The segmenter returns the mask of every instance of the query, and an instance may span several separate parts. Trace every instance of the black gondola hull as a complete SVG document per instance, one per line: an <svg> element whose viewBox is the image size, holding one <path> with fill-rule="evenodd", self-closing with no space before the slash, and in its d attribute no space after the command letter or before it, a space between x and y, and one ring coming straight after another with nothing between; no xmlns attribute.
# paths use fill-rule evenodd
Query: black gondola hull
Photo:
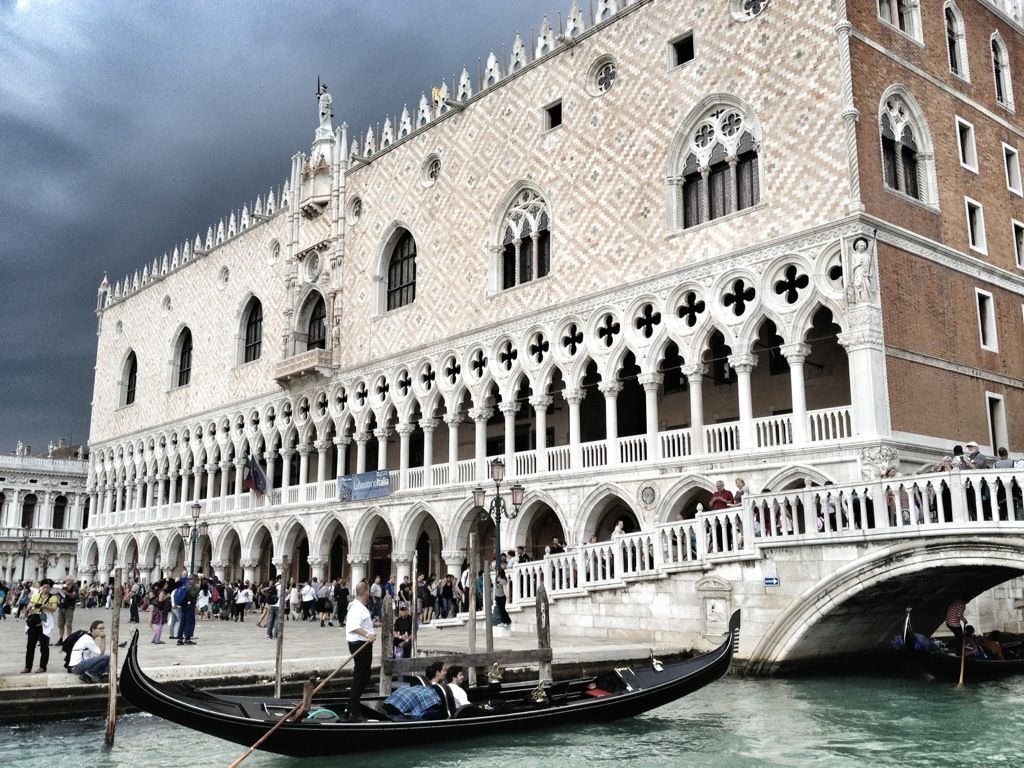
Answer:
<svg viewBox="0 0 1024 768"><path fill-rule="evenodd" d="M480 714L465 718L407 721L373 720L359 723L303 721L284 723L259 749L296 757L337 755L386 748L395 748L516 731L557 728L582 723L606 722L641 714L681 698L721 678L729 669L739 638L739 611L733 615L728 639L716 650L695 658L664 666L664 671L640 670L632 680L638 688L595 699L584 695L570 701L508 712ZM137 661L136 636L128 650L120 678L120 689L125 698L138 708L191 729L246 746L256 743L278 720L279 712L290 708L296 701L251 697L217 696L182 685L156 683L143 673ZM314 700L314 706L327 705L337 700Z"/></svg>

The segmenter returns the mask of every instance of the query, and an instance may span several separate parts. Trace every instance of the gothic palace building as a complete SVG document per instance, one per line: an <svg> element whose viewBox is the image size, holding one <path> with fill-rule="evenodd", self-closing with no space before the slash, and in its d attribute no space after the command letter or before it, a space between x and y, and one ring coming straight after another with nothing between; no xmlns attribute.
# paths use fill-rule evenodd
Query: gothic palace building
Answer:
<svg viewBox="0 0 1024 768"><path fill-rule="evenodd" d="M526 493L518 517L505 523L501 541L540 554L553 535L572 544L606 538L620 517L632 531L694 514L718 481L743 477L754 491L857 479L894 465L909 473L970 438L988 448L1024 449L1024 193L1019 154L1024 138L1024 51L1020 0L600 0L513 44L510 54L428 92L417 106L365 133L334 126L329 93L319 94L319 125L309 154L295 154L286 183L123 279L101 285L88 486L92 514L81 537L80 576L105 580L116 565L150 578L187 562L180 528L197 500L209 532L198 541L197 562L227 577L266 578L288 554L298 578L410 573L414 551L422 572L461 569L471 531L487 551L494 529L475 512L471 492L497 456ZM336 476L387 469L391 495L367 501L339 500ZM246 457L259 460L272 487L260 497L242 487Z"/></svg>

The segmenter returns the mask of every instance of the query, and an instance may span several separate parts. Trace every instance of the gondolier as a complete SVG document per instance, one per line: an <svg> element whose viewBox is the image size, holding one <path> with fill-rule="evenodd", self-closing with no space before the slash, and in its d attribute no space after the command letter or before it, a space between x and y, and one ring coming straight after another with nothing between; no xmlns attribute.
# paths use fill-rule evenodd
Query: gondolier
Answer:
<svg viewBox="0 0 1024 768"><path fill-rule="evenodd" d="M373 643L376 638L372 618L367 606L370 598L369 589L365 582L360 582L355 589L355 599L349 607L346 619L346 637L350 653L355 654L367 643ZM350 694L347 721L352 722L359 722L364 720L361 710L360 700L370 680L372 653L369 648L355 656L352 685Z"/></svg>
<svg viewBox="0 0 1024 768"><path fill-rule="evenodd" d="M963 643L964 637L964 633L963 628L966 624L965 616L966 604L964 600L960 597L956 597L948 607L946 617L946 626L953 634L958 647Z"/></svg>

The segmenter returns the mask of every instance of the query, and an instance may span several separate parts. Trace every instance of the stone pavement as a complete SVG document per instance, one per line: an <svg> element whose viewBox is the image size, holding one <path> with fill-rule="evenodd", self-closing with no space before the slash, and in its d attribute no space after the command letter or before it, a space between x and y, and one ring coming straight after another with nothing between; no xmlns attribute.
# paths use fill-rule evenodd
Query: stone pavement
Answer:
<svg viewBox="0 0 1024 768"><path fill-rule="evenodd" d="M215 620L197 622L194 646L179 646L164 633L165 645L150 644L149 613L141 613L142 625L129 624L126 608L121 615L120 635L122 641L129 639L135 628L140 628L139 660L146 673L159 680L186 679L193 681L214 681L220 678L255 673L273 679L276 642L266 638L266 629L256 627L257 615L247 616L244 623ZM328 674L349 656L343 630L337 626L321 628L318 623L288 621L286 626L283 671L285 676L313 673ZM51 646L48 673L21 674L26 644L24 621L0 621L0 689L48 688L53 689L82 685L76 676L67 674L63 667L63 654L59 647ZM555 664L647 658L653 649L656 655L666 655L683 650L675 647L642 645L603 640L589 640L577 632L573 634L552 634L552 646ZM463 622L451 620L419 628L418 641L420 652L468 652L468 627ZM528 650L536 647L536 636L530 632L511 632L495 629L495 650ZM86 628L93 620L102 619L107 623L109 637L111 611L79 608L75 613L75 629ZM477 631L477 652L484 651L484 625L480 619ZM379 665L379 640L374 649L374 666ZM33 668L39 665L38 648Z"/></svg>

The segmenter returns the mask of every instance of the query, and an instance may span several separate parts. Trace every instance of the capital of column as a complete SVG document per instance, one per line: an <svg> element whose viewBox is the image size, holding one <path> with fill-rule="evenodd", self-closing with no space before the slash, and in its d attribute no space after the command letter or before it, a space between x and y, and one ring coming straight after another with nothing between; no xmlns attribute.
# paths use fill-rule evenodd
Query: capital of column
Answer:
<svg viewBox="0 0 1024 768"><path fill-rule="evenodd" d="M391 558L393 563L399 565L408 565L412 563L413 557L413 552L393 552Z"/></svg>
<svg viewBox="0 0 1024 768"><path fill-rule="evenodd" d="M240 466L242 465L237 463L241 460L233 460L235 461L229 460L220 461L219 466L221 470L227 470L234 465L236 466ZM244 464L244 459L241 463Z"/></svg>
<svg viewBox="0 0 1024 768"><path fill-rule="evenodd" d="M494 408L484 407L478 408L471 408L468 413L470 418L475 422L486 422L493 416Z"/></svg>
<svg viewBox="0 0 1024 768"><path fill-rule="evenodd" d="M327 563L327 558L319 557L308 557L307 562L311 568L317 568L322 566Z"/></svg>
<svg viewBox="0 0 1024 768"><path fill-rule="evenodd" d="M291 458L291 456L295 454L295 450L287 448L284 448L279 452L282 459L286 461Z"/></svg>
<svg viewBox="0 0 1024 768"><path fill-rule="evenodd" d="M274 460L278 454L278 452L272 449L268 449L262 453L262 458L269 462ZM254 454L253 457L255 460L261 458L260 454Z"/></svg>
<svg viewBox="0 0 1024 768"><path fill-rule="evenodd" d="M323 452L329 450L332 443L328 440L322 440L315 443L314 442L314 446L318 452Z"/></svg>
<svg viewBox="0 0 1024 768"><path fill-rule="evenodd" d="M242 567L248 569L252 568L256 568L259 564L258 560L250 559L246 559L241 561Z"/></svg>
<svg viewBox="0 0 1024 768"><path fill-rule="evenodd" d="M400 436L404 437L412 434L415 430L415 425L408 423L399 423L395 428L395 430Z"/></svg>
<svg viewBox="0 0 1024 768"><path fill-rule="evenodd" d="M615 379L614 381L603 381L598 384L598 389L606 398L613 399L623 390L623 383Z"/></svg>
<svg viewBox="0 0 1024 768"><path fill-rule="evenodd" d="M442 552L442 559L447 563L455 562L459 565L465 558L465 552L462 550L446 550Z"/></svg>
<svg viewBox="0 0 1024 768"><path fill-rule="evenodd" d="M457 413L446 413L443 418L447 425L452 426L456 426L464 421L463 417Z"/></svg>
<svg viewBox="0 0 1024 768"><path fill-rule="evenodd" d="M242 469L246 462L246 458L236 458L233 463L237 469Z"/></svg>
<svg viewBox="0 0 1024 768"><path fill-rule="evenodd" d="M646 391L657 390L662 384L664 379L664 375L659 373L646 373L638 376L638 381Z"/></svg>
<svg viewBox="0 0 1024 768"><path fill-rule="evenodd" d="M586 391L582 389L576 389L568 390L569 389L563 391L562 395L564 400L570 405L578 405L586 398Z"/></svg>
<svg viewBox="0 0 1024 768"><path fill-rule="evenodd" d="M434 431L439 424L439 419L435 418L426 418L418 420L418 424L423 432L428 433Z"/></svg>
<svg viewBox="0 0 1024 768"><path fill-rule="evenodd" d="M171 470L164 476L166 479L175 480L180 476L178 470Z"/></svg>
<svg viewBox="0 0 1024 768"><path fill-rule="evenodd" d="M742 353L728 356L728 362L731 368L738 373L750 373L757 364L757 356L749 353Z"/></svg>
<svg viewBox="0 0 1024 768"><path fill-rule="evenodd" d="M530 396L528 403L537 411L546 410L553 404L553 398L548 395L539 395L535 396Z"/></svg>
<svg viewBox="0 0 1024 768"><path fill-rule="evenodd" d="M510 401L503 401L498 407L502 414L506 415L510 412L514 414L520 410L520 405L518 402Z"/></svg>
<svg viewBox="0 0 1024 768"><path fill-rule="evenodd" d="M347 561L352 565L366 565L370 560L369 553L352 553L350 552L347 557Z"/></svg>
<svg viewBox="0 0 1024 768"><path fill-rule="evenodd" d="M779 351L785 357L790 364L801 364L810 353L811 349L810 345L805 343L780 344Z"/></svg>
<svg viewBox="0 0 1024 768"><path fill-rule="evenodd" d="M147 561L139 562L136 567L141 571L149 571L153 569L154 563Z"/></svg>
<svg viewBox="0 0 1024 768"><path fill-rule="evenodd" d="M340 446L347 446L351 444L352 440L351 438L346 436L347 437L335 437L333 441L335 445Z"/></svg>
<svg viewBox="0 0 1024 768"><path fill-rule="evenodd" d="M386 428L379 428L373 431L373 435L380 441L386 441L392 432Z"/></svg>
<svg viewBox="0 0 1024 768"><path fill-rule="evenodd" d="M209 473L216 472L219 467L217 462L212 462L205 465L205 470Z"/></svg>
<svg viewBox="0 0 1024 768"><path fill-rule="evenodd" d="M312 449L311 446L304 444L297 446L296 449L300 456L308 456L311 452Z"/></svg>
<svg viewBox="0 0 1024 768"><path fill-rule="evenodd" d="M211 570L212 568L215 572L223 570L226 564L226 561L220 560L211 560L210 562Z"/></svg>
<svg viewBox="0 0 1024 768"><path fill-rule="evenodd" d="M193 467L192 472L193 476L198 477L201 475L205 468L201 465L196 465L198 466Z"/></svg>
<svg viewBox="0 0 1024 768"><path fill-rule="evenodd" d="M874 349L880 351L884 349L884 341L882 333L874 329L862 329L848 332L844 332L837 335L837 342L849 353L863 349Z"/></svg>
<svg viewBox="0 0 1024 768"><path fill-rule="evenodd" d="M370 436L368 432L358 432L354 433L353 438L357 445L365 445L368 441Z"/></svg>

